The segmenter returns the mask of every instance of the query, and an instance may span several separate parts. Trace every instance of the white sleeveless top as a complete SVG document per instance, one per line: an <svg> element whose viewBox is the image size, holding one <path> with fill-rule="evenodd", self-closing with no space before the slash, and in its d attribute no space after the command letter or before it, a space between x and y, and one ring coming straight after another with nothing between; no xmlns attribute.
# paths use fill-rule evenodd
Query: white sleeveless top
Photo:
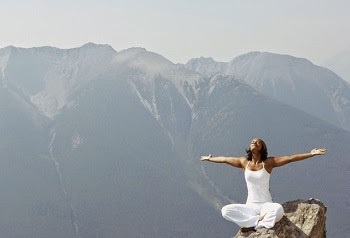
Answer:
<svg viewBox="0 0 350 238"><path fill-rule="evenodd" d="M264 161L263 164L263 168L257 171L253 171L248 169L248 168L250 161L249 161L246 168L244 173L248 191L247 203L258 202L272 202L272 198L270 192L269 185L270 175L266 170L264 166Z"/></svg>

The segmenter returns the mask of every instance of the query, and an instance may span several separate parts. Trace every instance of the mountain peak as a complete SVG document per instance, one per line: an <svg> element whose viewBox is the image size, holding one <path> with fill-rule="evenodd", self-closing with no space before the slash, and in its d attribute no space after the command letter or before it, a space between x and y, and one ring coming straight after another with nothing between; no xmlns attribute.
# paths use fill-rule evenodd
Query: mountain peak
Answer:
<svg viewBox="0 0 350 238"><path fill-rule="evenodd" d="M261 61L265 63L275 63L280 65L284 64L282 62L288 63L288 64L292 63L293 64L297 62L302 63L311 64L313 65L310 61L304 58L297 57L285 54L280 54L268 52L264 52L254 51L235 57L229 64L233 64L240 61Z"/></svg>
<svg viewBox="0 0 350 238"><path fill-rule="evenodd" d="M205 63L203 64L208 63L218 63L211 57L204 57L202 56L198 58L193 58L189 60L186 64L190 64Z"/></svg>
<svg viewBox="0 0 350 238"><path fill-rule="evenodd" d="M89 42L85 44L80 47L82 49L89 49L104 48L106 49L115 51L110 45L106 44L96 44L92 42Z"/></svg>
<svg viewBox="0 0 350 238"><path fill-rule="evenodd" d="M165 70L170 67L176 67L173 63L164 57L160 55L153 52L148 51L144 48L137 47L133 47L119 52L114 59L114 63L119 64L128 65L131 67L151 71L154 73L159 73Z"/></svg>

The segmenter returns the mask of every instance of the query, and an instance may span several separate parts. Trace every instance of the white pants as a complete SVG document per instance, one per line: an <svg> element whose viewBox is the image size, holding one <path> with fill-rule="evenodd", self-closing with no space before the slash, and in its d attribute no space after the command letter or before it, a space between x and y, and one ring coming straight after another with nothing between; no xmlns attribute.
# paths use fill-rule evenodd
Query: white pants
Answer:
<svg viewBox="0 0 350 238"><path fill-rule="evenodd" d="M222 208L222 216L226 219L235 223L241 227L255 227L256 229L261 227L272 228L275 224L277 222L283 217L284 213L283 207L279 203L266 202L264 203L258 203L236 204L231 204L227 205ZM264 216L260 222L259 219Z"/></svg>

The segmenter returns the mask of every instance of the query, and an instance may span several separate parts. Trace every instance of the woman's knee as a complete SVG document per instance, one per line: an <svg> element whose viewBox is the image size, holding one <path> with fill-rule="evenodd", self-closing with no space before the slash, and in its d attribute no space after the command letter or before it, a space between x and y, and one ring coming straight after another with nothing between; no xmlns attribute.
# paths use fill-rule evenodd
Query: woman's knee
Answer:
<svg viewBox="0 0 350 238"><path fill-rule="evenodd" d="M272 203L270 209L271 209L270 212L272 213L270 213L272 217L274 217L275 222L277 222L282 219L282 218L284 214L284 210L281 204L277 203Z"/></svg>
<svg viewBox="0 0 350 238"><path fill-rule="evenodd" d="M229 204L227 205L223 207L222 206L221 213L224 218L226 218L236 210L236 208L235 210L236 204Z"/></svg>
<svg viewBox="0 0 350 238"><path fill-rule="evenodd" d="M269 203L261 210L261 214L268 214L268 213L272 215L273 216L275 216L278 220L282 218L284 214L284 210L281 204L277 203Z"/></svg>
<svg viewBox="0 0 350 238"><path fill-rule="evenodd" d="M226 218L229 210L229 206L231 205L227 205L223 207L222 206L221 213L224 218Z"/></svg>
<svg viewBox="0 0 350 238"><path fill-rule="evenodd" d="M276 204L276 219L278 222L281 218L282 220L282 218L284 214L284 209L282 205L277 203Z"/></svg>

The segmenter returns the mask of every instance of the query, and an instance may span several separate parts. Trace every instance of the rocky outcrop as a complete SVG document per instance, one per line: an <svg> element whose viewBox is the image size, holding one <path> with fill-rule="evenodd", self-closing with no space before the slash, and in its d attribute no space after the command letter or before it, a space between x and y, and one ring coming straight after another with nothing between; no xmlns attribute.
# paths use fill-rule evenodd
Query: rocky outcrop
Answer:
<svg viewBox="0 0 350 238"><path fill-rule="evenodd" d="M295 238L326 238L326 218L325 214L327 209L323 203L318 200L314 199L310 199L308 200L300 200L290 201L283 204L282 203L285 213L284 217L271 229L261 228L256 231L244 232L239 231L235 238Z"/></svg>

